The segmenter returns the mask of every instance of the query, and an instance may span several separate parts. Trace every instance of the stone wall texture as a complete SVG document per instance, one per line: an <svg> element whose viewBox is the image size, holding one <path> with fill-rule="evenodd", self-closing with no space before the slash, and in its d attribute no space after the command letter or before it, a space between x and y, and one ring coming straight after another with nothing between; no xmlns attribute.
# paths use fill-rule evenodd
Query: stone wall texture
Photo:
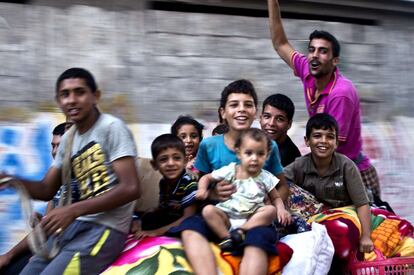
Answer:
<svg viewBox="0 0 414 275"><path fill-rule="evenodd" d="M270 40L267 18L154 10L146 7L145 1L52 1L42 0L22 4L0 3L0 114L0 118L10 120L21 110L54 109L54 83L58 75L67 68L75 66L85 67L93 72L103 92L103 106L132 122L171 122L180 114L191 114L198 118L212 121L216 120L219 95L224 86L235 79L246 78L251 79L257 88L260 100L273 93L280 92L291 96L297 107L296 119L305 120L307 115L304 105L301 83L273 50ZM300 51L306 51L308 34L314 29L324 29L332 32L338 37L342 45L340 70L354 82L360 93L365 121L389 119L396 115L414 116L412 105L414 99L411 95L413 72L414 20L409 16L396 13L384 13L376 26L311 20L285 19L284 23L289 40Z"/></svg>

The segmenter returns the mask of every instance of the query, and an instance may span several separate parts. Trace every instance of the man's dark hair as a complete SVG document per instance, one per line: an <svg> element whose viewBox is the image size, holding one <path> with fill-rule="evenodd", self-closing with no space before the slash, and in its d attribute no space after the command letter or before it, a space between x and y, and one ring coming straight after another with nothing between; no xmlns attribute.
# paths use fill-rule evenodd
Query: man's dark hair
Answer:
<svg viewBox="0 0 414 275"><path fill-rule="evenodd" d="M163 151L169 148L174 148L178 150L185 156L185 146L182 140L175 135L171 134L163 134L155 138L151 145L151 151L153 160L155 161L158 155Z"/></svg>
<svg viewBox="0 0 414 275"><path fill-rule="evenodd" d="M306 138L309 139L312 131L314 129L318 129L327 130L332 129L330 130L335 130L336 135L336 139L338 139L338 126L337 122L334 117L326 113L318 113L311 117L308 121L306 125Z"/></svg>
<svg viewBox="0 0 414 275"><path fill-rule="evenodd" d="M193 125L197 131L201 141L203 137L203 133L202 132L204 128L204 125L200 123L191 116L187 115L183 116L179 116L178 118L174 123L171 128L171 132L172 134L177 136L178 134L179 129L184 125Z"/></svg>
<svg viewBox="0 0 414 275"><path fill-rule="evenodd" d="M270 153L272 148L272 142L265 132L260 129L256 128L250 128L248 129L243 131L236 140L235 144L235 148L241 149L240 148L242 145L244 138L249 137L258 142L262 141L266 141L265 142L267 146L267 153Z"/></svg>
<svg viewBox="0 0 414 275"><path fill-rule="evenodd" d="M262 113L267 105L269 105L280 110L285 112L289 121L292 121L294 115L295 109L295 108L294 104L290 98L285 95L281 94L274 94L269 96L264 100L263 104Z"/></svg>
<svg viewBox="0 0 414 275"><path fill-rule="evenodd" d="M315 30L310 34L309 38L309 42L308 47L313 39L323 39L328 41L331 42L332 46L333 57L339 57L340 53L340 45L337 39L330 33L326 31L320 30Z"/></svg>
<svg viewBox="0 0 414 275"><path fill-rule="evenodd" d="M240 79L233 82L232 82L225 87L221 94L220 104L220 108L225 108L226 103L230 94L235 93L241 93L249 95L253 98L254 104L257 108L258 100L257 94L253 85L249 80L244 79Z"/></svg>
<svg viewBox="0 0 414 275"><path fill-rule="evenodd" d="M65 123L62 123L58 125L54 128L52 133L53 135L57 135L61 136L66 132L67 128L67 127L70 123L71 126L73 123L67 122L63 122Z"/></svg>
<svg viewBox="0 0 414 275"><path fill-rule="evenodd" d="M85 69L81 68L70 68L62 73L58 78L56 82L56 94L59 90L59 89L61 82L67 79L78 78L83 79L88 87L90 88L93 93L97 90L97 85L93 76L90 72Z"/></svg>

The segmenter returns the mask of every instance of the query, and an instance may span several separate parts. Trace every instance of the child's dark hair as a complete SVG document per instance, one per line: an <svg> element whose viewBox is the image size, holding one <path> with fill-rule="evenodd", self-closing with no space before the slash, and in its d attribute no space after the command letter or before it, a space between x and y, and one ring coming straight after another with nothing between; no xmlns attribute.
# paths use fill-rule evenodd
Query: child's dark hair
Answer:
<svg viewBox="0 0 414 275"><path fill-rule="evenodd" d="M318 113L311 117L308 121L306 125L306 138L309 139L312 131L314 129L318 129L327 130L332 129L330 130L335 130L336 135L336 139L338 139L338 126L337 122L334 117L326 113Z"/></svg>
<svg viewBox="0 0 414 275"><path fill-rule="evenodd" d="M253 99L255 107L257 107L258 101L257 94L253 85L249 80L241 79L233 82L227 85L224 89L221 94L220 107L224 109L227 101L230 94L235 93L241 93L250 95Z"/></svg>
<svg viewBox="0 0 414 275"><path fill-rule="evenodd" d="M93 76L90 72L85 69L81 68L70 68L62 73L58 78L56 82L56 94L59 90L59 89L61 82L67 79L78 78L83 79L88 87L90 88L93 93L97 90L97 85Z"/></svg>
<svg viewBox="0 0 414 275"><path fill-rule="evenodd" d="M338 41L335 36L330 33L326 31L320 30L315 30L310 34L309 38L309 42L308 47L313 39L323 39L328 41L331 42L332 46L333 57L339 57L340 53L340 45Z"/></svg>
<svg viewBox="0 0 414 275"><path fill-rule="evenodd" d="M228 130L228 126L226 124L222 123L218 124L212 131L212 135L214 136L215 135L225 134Z"/></svg>
<svg viewBox="0 0 414 275"><path fill-rule="evenodd" d="M204 128L204 125L200 123L191 116L187 115L183 116L179 116L178 118L174 123L171 128L171 132L172 134L177 136L178 134L179 129L184 125L193 125L197 131L201 141L203 137L203 133L202 132Z"/></svg>
<svg viewBox="0 0 414 275"><path fill-rule="evenodd" d="M182 140L175 135L171 134L163 134L155 138L151 145L151 151L153 160L155 161L159 154L163 151L169 148L174 148L181 152L185 157L185 146Z"/></svg>
<svg viewBox="0 0 414 275"><path fill-rule="evenodd" d="M240 148L242 144L244 138L249 137L258 142L263 141L265 141L267 145L267 150L268 154L271 151L272 147L272 142L265 132L260 129L256 128L250 128L246 130L245 130L240 134L235 143L235 148Z"/></svg>
<svg viewBox="0 0 414 275"><path fill-rule="evenodd" d="M69 122L65 122L63 123L62 123L58 125L54 128L52 133L53 135L57 135L61 136L66 132L68 125L72 125L74 123Z"/></svg>
<svg viewBox="0 0 414 275"><path fill-rule="evenodd" d="M280 110L285 112L289 121L292 121L294 115L295 109L295 108L294 104L290 98L285 95L281 94L274 94L269 96L264 100L262 109L262 113L267 105L269 105Z"/></svg>

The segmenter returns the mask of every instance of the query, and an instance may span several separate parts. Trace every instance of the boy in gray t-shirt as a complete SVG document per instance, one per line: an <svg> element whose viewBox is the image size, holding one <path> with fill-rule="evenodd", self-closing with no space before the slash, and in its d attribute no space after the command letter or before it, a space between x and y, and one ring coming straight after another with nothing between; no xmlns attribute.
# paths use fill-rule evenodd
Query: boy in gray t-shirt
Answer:
<svg viewBox="0 0 414 275"><path fill-rule="evenodd" d="M132 135L122 121L110 115L100 113L96 106L100 97L100 93L93 77L89 72L81 68L71 68L62 73L56 83L56 99L59 106L67 117L76 125L63 136L55 161L42 181L38 182L32 182L20 180L32 198L42 200L50 200L61 186L66 186L62 179L63 167L68 166L70 170L70 180L77 182L79 193L79 201L51 210L42 220L41 225L43 230L49 235L48 246L55 238L59 239L60 252L52 259L46 259L36 254L20 274L61 274L71 272L82 274L98 274L113 262L123 249L132 216L133 201L139 197L139 184L135 164L136 150ZM66 157L65 150L70 150L70 156ZM5 175L0 175L1 180Z"/></svg>

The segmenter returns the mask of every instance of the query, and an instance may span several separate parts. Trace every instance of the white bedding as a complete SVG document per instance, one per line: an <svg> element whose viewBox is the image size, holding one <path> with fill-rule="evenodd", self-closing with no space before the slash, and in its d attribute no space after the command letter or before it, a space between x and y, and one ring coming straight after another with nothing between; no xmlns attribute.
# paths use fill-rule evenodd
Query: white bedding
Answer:
<svg viewBox="0 0 414 275"><path fill-rule="evenodd" d="M322 275L328 273L334 253L334 248L331 240L326 230L325 226L317 223L312 223L312 230L307 232L296 234L287 235L280 240L290 246L294 252L291 259L283 269L282 274L289 275L294 275L298 274L305 275Z"/></svg>

